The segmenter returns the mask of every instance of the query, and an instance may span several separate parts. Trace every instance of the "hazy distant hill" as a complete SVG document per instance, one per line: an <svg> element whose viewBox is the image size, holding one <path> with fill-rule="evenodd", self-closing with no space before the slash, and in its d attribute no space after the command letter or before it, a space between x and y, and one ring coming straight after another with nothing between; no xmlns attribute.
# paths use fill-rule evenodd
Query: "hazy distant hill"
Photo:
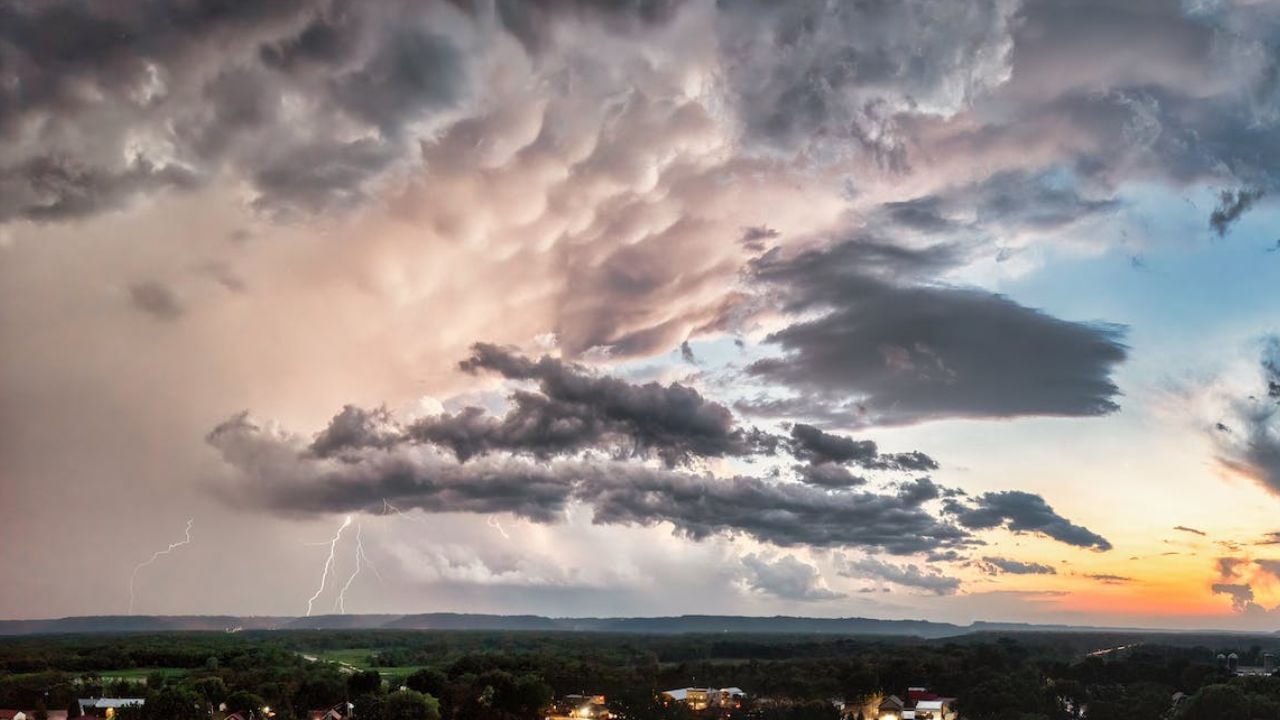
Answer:
<svg viewBox="0 0 1280 720"><path fill-rule="evenodd" d="M640 618L553 618L530 615L497 615L446 613L400 615L328 615L308 617L168 616L100 616L37 620L0 620L0 636L70 633L263 630L331 630L354 629L533 631L610 632L658 634L703 633L762 633L905 636L940 638L983 632L1080 632L1117 631L1152 632L1148 630L989 622L976 622L966 626L920 620L889 620L862 618L755 617L704 615Z"/></svg>
<svg viewBox="0 0 1280 720"><path fill-rule="evenodd" d="M0 620L0 636L60 633L162 632L167 631L216 631L277 629L293 619L285 617L188 616L88 616L55 619L33 620Z"/></svg>

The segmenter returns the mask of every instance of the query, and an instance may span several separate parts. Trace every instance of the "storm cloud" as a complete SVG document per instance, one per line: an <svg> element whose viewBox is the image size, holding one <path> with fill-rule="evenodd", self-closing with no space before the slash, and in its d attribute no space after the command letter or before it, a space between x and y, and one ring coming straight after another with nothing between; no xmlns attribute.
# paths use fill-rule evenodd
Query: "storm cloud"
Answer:
<svg viewBox="0 0 1280 720"><path fill-rule="evenodd" d="M753 362L746 370L755 377L791 388L798 394L791 400L762 399L740 405L744 410L766 415L788 412L838 419L851 423L900 424L947 417L1013 417L1027 415L1095 416L1116 411L1118 391L1110 373L1126 356L1122 329L1113 325L1064 321L984 290L940 285L930 278L957 262L956 249L943 246L911 250L865 239L850 239L788 258L774 252L753 263L753 278L774 288L785 311L821 315L815 318L797 321L766 338L785 354Z"/></svg>
<svg viewBox="0 0 1280 720"><path fill-rule="evenodd" d="M851 438L826 432L814 426L802 423L796 423L792 425L788 447L796 459L810 462L815 465L826 463L837 464L852 464L864 469L877 470L921 471L936 470L939 466L932 458L918 451L894 454L881 454L873 441L856 441Z"/></svg>
<svg viewBox="0 0 1280 720"><path fill-rule="evenodd" d="M497 454L463 463L433 447L416 444L349 450L340 458L319 458L298 438L271 431L240 414L213 430L207 439L236 475L225 489L228 499L285 514L328 514L375 510L389 502L402 509L416 508L431 512L493 513L508 512L543 524L560 520L571 500L591 507L595 524L649 526L669 523L678 534L697 540L720 534L743 534L778 546L863 547L903 554L967 545L970 533L932 513L924 504L939 496L936 488L926 480L906 484L896 492L828 491L796 483L780 483L744 475L725 478L668 470L625 461L569 459L540 462Z"/></svg>
<svg viewBox="0 0 1280 720"><path fill-rule="evenodd" d="M0 135L8 140L0 158L0 220L54 221L82 217L121 207L133 198L165 189L189 189L226 173L250 184L256 205L271 211L314 212L358 204L395 169L409 165L420 134L466 98L468 61L457 45L475 30L463 15L443 4L354 3L343 0L288 0L267 5L248 2L205 4L133 2L110 8L65 2L0 7L0 68ZM28 131L34 122L45 128L37 136Z"/></svg>
<svg viewBox="0 0 1280 720"><path fill-rule="evenodd" d="M778 440L757 428L738 428L730 409L704 398L697 390L679 383L638 385L547 356L534 360L508 349L479 343L459 366L467 372L491 371L513 381L536 381L539 393L518 391L511 396L511 410L499 420L476 408L419 420L406 430L412 437L450 447L460 460L496 450L527 452L539 458L590 448L610 448L633 455L655 454L669 466L687 463L694 458L742 456L773 452Z"/></svg>
<svg viewBox="0 0 1280 720"><path fill-rule="evenodd" d="M1055 512L1040 496L1021 491L986 492L967 503L954 500L948 502L948 508L960 525L970 529L984 529L1003 527L1015 533L1036 533L1070 545L1102 551L1112 550L1112 546L1106 539L1084 527L1074 524Z"/></svg>
<svg viewBox="0 0 1280 720"><path fill-rule="evenodd" d="M669 523L676 533L698 541L716 535L745 535L781 547L855 547L897 554L937 553L974 544L971 529L987 529L1004 523L1015 532L1036 531L1070 544L1106 545L1104 540L1056 515L1039 496L1026 493L987 494L971 506L957 491L940 486L927 477L897 482L885 491L857 488L854 480L813 484L744 475L718 476L649 465L634 456L602 458L584 450L596 446L565 442L541 443L542 451L523 458L528 444L486 442L481 453L459 453L457 437L437 434L441 418L428 418L427 433L419 423L400 425L383 409L368 411L348 405L311 442L258 424L242 413L211 431L207 442L217 450L233 475L221 491L228 500L285 514L349 513L380 507L385 503L432 512L511 513L543 524L559 520L572 502L590 506L595 524L651 527ZM537 379L547 398L588 407L592 417L666 458L715 457L724 452L723 440L734 437L730 415L718 406L709 408L694 392L655 385L636 386L612 377L595 375L552 358L531 359L496 347L480 345L463 364L466 369L490 368L516 381ZM800 431L808 443L800 453L812 453L815 439L835 437ZM507 437L485 422L477 433L484 438ZM671 428L714 428L715 432L688 431L677 438ZM687 419L705 412L714 421L705 426Z"/></svg>

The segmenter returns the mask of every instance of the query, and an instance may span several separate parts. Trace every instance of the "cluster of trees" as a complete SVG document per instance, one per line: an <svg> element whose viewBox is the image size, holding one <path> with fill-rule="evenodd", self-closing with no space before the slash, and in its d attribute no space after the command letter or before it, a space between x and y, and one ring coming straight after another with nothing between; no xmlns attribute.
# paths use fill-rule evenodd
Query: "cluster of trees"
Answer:
<svg viewBox="0 0 1280 720"><path fill-rule="evenodd" d="M751 697L766 700L751 707L750 720L838 720L831 698L857 701L919 684L955 698L967 720L1109 720L1116 718L1199 720L1221 717L1280 718L1280 678L1232 678L1213 658L1235 639L1205 637L1060 634L980 635L948 640L806 636L662 636L525 633L316 631L280 633L130 635L0 640L0 707L62 708L85 696L147 697L143 709L121 713L121 720L204 720L215 707L257 712L269 705L279 719L303 718L308 710L351 704L360 720L530 720L539 717L555 696L572 693L601 693L630 720L693 720L686 707L657 701L659 690L690 685L742 687ZM366 652L371 669L353 673L332 663L308 661L304 656L355 648ZM165 667L141 682L101 678L130 667ZM1125 645L1131 648L1102 657L1087 656L1091 649ZM1246 662L1261 657L1262 646L1239 651ZM1174 692L1187 695L1175 708Z"/></svg>

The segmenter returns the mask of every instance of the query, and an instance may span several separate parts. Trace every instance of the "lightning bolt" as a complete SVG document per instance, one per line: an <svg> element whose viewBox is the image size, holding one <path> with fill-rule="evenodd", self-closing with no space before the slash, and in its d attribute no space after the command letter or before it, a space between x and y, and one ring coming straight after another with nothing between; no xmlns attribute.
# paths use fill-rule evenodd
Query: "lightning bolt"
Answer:
<svg viewBox="0 0 1280 720"><path fill-rule="evenodd" d="M345 594L360 573L364 565L368 565L381 582L382 578L376 567L367 556L364 549L362 539L362 524L357 524L355 555L355 566L353 571L339 591L334 607L339 612L345 615Z"/></svg>
<svg viewBox="0 0 1280 720"><path fill-rule="evenodd" d="M324 566L319 586L314 595L309 598L307 605L306 617L310 617L312 613L314 603L322 593L326 585L328 576L335 563L335 559L336 547L341 538L343 532L352 522L352 517L348 515L333 537L329 542L329 553Z"/></svg>
<svg viewBox="0 0 1280 720"><path fill-rule="evenodd" d="M510 535L496 518L492 516L489 516L487 522L490 527L494 528L507 540L511 539Z"/></svg>
<svg viewBox="0 0 1280 720"><path fill-rule="evenodd" d="M174 543L170 543L166 549L155 552L149 559L135 566L130 577L129 586L130 597L128 614L133 614L136 597L135 586L138 574L141 569L152 564L161 556L170 554L177 548L191 543L191 531L194 521L192 517L186 523L184 540Z"/></svg>

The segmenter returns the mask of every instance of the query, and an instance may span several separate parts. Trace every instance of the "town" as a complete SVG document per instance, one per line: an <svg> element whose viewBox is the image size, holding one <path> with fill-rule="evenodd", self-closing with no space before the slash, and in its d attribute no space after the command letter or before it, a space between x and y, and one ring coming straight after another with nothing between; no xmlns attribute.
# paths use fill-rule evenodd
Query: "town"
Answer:
<svg viewBox="0 0 1280 720"><path fill-rule="evenodd" d="M1100 635L1081 633L991 634L931 640L902 636L862 638L844 636L680 635L458 631L316 631L79 635L0 638L0 720L718 720L1215 720L1223 707L1243 708L1237 718L1280 717L1280 678L1276 677L1280 638L1251 638L1246 646L1238 636Z"/></svg>

